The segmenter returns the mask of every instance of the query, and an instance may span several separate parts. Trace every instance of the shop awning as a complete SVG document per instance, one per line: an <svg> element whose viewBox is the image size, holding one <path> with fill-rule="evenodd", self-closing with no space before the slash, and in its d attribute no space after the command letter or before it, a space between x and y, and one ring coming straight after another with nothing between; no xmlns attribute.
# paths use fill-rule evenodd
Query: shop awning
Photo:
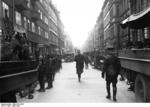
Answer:
<svg viewBox="0 0 150 107"><path fill-rule="evenodd" d="M150 18L150 7L146 9L145 10L140 12L136 14L134 14L130 16L126 19L121 22L121 25L123 28L129 26L131 28L138 29L143 28L147 26L150 26L149 20Z"/></svg>

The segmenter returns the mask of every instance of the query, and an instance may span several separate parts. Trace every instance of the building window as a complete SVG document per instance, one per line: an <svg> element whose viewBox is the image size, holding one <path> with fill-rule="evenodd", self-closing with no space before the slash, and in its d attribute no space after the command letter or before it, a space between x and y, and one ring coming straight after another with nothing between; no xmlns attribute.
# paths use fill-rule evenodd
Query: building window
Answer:
<svg viewBox="0 0 150 107"><path fill-rule="evenodd" d="M27 29L27 21L26 17L23 18L24 22L24 28Z"/></svg>
<svg viewBox="0 0 150 107"><path fill-rule="evenodd" d="M38 34L41 35L41 29L42 28L38 27Z"/></svg>
<svg viewBox="0 0 150 107"><path fill-rule="evenodd" d="M42 11L40 10L37 11L40 13L40 18L42 21L43 16L42 15Z"/></svg>
<svg viewBox="0 0 150 107"><path fill-rule="evenodd" d="M29 0L27 0L27 7L30 8L31 8L31 1Z"/></svg>
<svg viewBox="0 0 150 107"><path fill-rule="evenodd" d="M16 17L16 24L21 25L22 25L21 16L21 14L20 13L16 11L15 13Z"/></svg>
<svg viewBox="0 0 150 107"><path fill-rule="evenodd" d="M48 34L49 33L45 32L45 38L48 39L49 37L48 38Z"/></svg>
<svg viewBox="0 0 150 107"><path fill-rule="evenodd" d="M45 17L43 12L42 15L42 19L45 23Z"/></svg>
<svg viewBox="0 0 150 107"><path fill-rule="evenodd" d="M41 28L40 27L41 31L41 35L44 36L44 30Z"/></svg>
<svg viewBox="0 0 150 107"><path fill-rule="evenodd" d="M3 2L2 3L3 15L4 18L9 17L9 8L7 4Z"/></svg>
<svg viewBox="0 0 150 107"><path fill-rule="evenodd" d="M35 23L32 22L32 32L35 32Z"/></svg>
<svg viewBox="0 0 150 107"><path fill-rule="evenodd" d="M44 21L48 26L48 19L45 15Z"/></svg>
<svg viewBox="0 0 150 107"><path fill-rule="evenodd" d="M30 22L29 18L27 21L28 29L29 30L31 30Z"/></svg>

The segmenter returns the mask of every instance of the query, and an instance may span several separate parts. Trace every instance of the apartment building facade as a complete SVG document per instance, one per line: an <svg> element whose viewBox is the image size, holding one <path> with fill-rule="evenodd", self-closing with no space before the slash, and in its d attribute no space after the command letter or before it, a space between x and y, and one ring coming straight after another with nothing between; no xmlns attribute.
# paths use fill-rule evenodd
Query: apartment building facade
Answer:
<svg viewBox="0 0 150 107"><path fill-rule="evenodd" d="M6 48L7 50L7 45L5 44L9 44L11 40L13 32L15 31L21 35L25 34L28 39L30 42L29 43L30 53L36 54L35 53L38 47L39 51L40 49L40 54L44 55L45 54L52 53L54 54L64 43L62 31L64 29L58 24L62 21L58 20L59 18L59 13L55 7L52 3L51 0L1 0L0 3L0 13L2 13L0 16L1 45L2 54L6 54L7 53Z"/></svg>
<svg viewBox="0 0 150 107"><path fill-rule="evenodd" d="M118 32L119 28L119 1L117 0L106 0L104 3L102 10L103 10L103 14L104 26L104 42L105 40L104 44L106 48L115 48L115 49L119 47L117 47L118 41L118 39L117 39L119 36Z"/></svg>

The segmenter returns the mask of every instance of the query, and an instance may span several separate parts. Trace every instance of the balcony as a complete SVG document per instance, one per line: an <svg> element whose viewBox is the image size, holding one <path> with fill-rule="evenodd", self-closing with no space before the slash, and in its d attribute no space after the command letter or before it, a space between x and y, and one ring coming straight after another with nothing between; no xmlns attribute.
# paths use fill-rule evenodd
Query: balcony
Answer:
<svg viewBox="0 0 150 107"><path fill-rule="evenodd" d="M48 46L50 44L48 39L45 38L37 34L30 31L27 31L28 34L27 37L29 40L30 41L35 42L33 43L43 44Z"/></svg>
<svg viewBox="0 0 150 107"><path fill-rule="evenodd" d="M39 21L38 19L36 23L45 30L48 31L49 30L49 26L42 20L40 19Z"/></svg>
<svg viewBox="0 0 150 107"><path fill-rule="evenodd" d="M25 0L14 0L14 1L16 8L17 8L22 11L28 9L27 5L27 1Z"/></svg>
<svg viewBox="0 0 150 107"><path fill-rule="evenodd" d="M31 0L31 4L33 5L40 0Z"/></svg>
<svg viewBox="0 0 150 107"><path fill-rule="evenodd" d="M31 19L31 14L32 14L30 10L23 10L23 13L22 11L23 16L25 16L29 19Z"/></svg>

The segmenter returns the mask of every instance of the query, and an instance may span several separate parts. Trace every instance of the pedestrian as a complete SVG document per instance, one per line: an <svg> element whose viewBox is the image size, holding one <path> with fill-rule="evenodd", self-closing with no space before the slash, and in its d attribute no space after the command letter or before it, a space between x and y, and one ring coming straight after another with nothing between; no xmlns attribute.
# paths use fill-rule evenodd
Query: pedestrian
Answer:
<svg viewBox="0 0 150 107"><path fill-rule="evenodd" d="M112 83L113 89L113 100L116 101L117 101L116 97L117 91L117 85L116 87L117 83L117 79L120 72L121 67L119 59L114 55L113 50L112 48L108 48L107 50L107 54L108 54L104 62L104 65L102 74L102 78L104 78L104 74L106 73L106 82L107 94L109 94L105 97L108 99L111 99L110 86L111 82Z"/></svg>
<svg viewBox="0 0 150 107"><path fill-rule="evenodd" d="M49 89L53 87L53 80L52 67L51 63L52 63L51 55L49 55L45 58L47 59L46 64L46 78L48 85L46 89Z"/></svg>
<svg viewBox="0 0 150 107"><path fill-rule="evenodd" d="M55 69L56 71L55 70L56 73L59 72L60 68L59 55L56 55L54 60L55 62Z"/></svg>
<svg viewBox="0 0 150 107"><path fill-rule="evenodd" d="M58 57L54 56L53 57L51 62L52 70L52 78L54 82L55 78L55 75L57 71L57 59L56 58Z"/></svg>
<svg viewBox="0 0 150 107"><path fill-rule="evenodd" d="M38 70L39 74L38 78L40 86L40 89L37 91L41 92L45 92L45 80L44 80L46 72L46 64L44 60L44 58L40 58L40 61Z"/></svg>
<svg viewBox="0 0 150 107"><path fill-rule="evenodd" d="M78 50L77 55L75 57L76 65L76 69L77 71L76 72L78 76L78 80L80 83L81 79L81 75L83 72L84 64L85 60L84 57L80 52L80 50Z"/></svg>
<svg viewBox="0 0 150 107"><path fill-rule="evenodd" d="M62 70L62 64L61 55L58 55L57 60L58 67L58 71L59 73L61 68Z"/></svg>
<svg viewBox="0 0 150 107"><path fill-rule="evenodd" d="M89 60L87 55L85 53L84 57L85 61L85 68L88 69Z"/></svg>

